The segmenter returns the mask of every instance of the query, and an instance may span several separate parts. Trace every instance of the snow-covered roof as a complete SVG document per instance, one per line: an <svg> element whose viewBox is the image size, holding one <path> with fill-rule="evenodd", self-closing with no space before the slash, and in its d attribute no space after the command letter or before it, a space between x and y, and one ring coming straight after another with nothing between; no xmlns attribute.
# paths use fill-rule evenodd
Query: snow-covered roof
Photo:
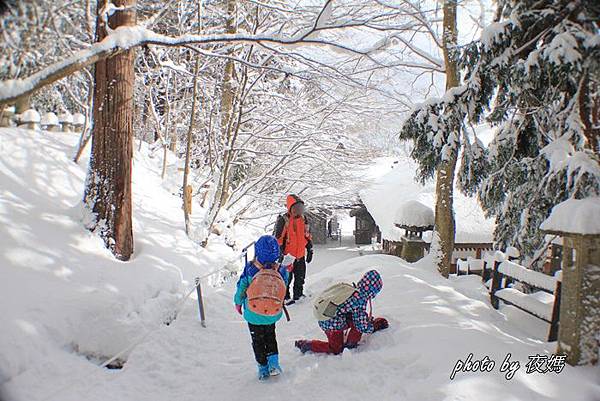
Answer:
<svg viewBox="0 0 600 401"><path fill-rule="evenodd" d="M51 112L48 112L42 116L41 123L43 125L58 125L59 123L58 117L57 117L55 113Z"/></svg>
<svg viewBox="0 0 600 401"><path fill-rule="evenodd" d="M416 200L410 200L403 203L398 209L395 216L394 223L400 225L421 227L434 226L434 214L433 209Z"/></svg>
<svg viewBox="0 0 600 401"><path fill-rule="evenodd" d="M81 113L75 113L73 116L73 123L77 125L83 125L85 122L85 115L84 115Z"/></svg>
<svg viewBox="0 0 600 401"><path fill-rule="evenodd" d="M73 117L69 112L62 114L59 117L59 121L62 123L73 123Z"/></svg>
<svg viewBox="0 0 600 401"><path fill-rule="evenodd" d="M32 109L29 109L22 113L19 118L21 122L30 123L39 123L41 118L40 119L40 115L36 110Z"/></svg>
<svg viewBox="0 0 600 401"><path fill-rule="evenodd" d="M549 217L541 224L540 229L547 231L593 235L600 235L600 197L592 197L584 199L569 199L554 206Z"/></svg>
<svg viewBox="0 0 600 401"><path fill-rule="evenodd" d="M403 234L403 230L395 226L395 218L399 205L411 200L417 201L431 208L435 207L435 185L433 181L422 185L415 181L416 164L407 156L403 158L381 158L374 161L374 165L366 172L368 182L363 189L359 191L359 195L381 231L383 239L399 241ZM485 217L481 208L478 203L476 198L472 198L455 191L454 198L454 203L456 226L456 242L493 242L494 220ZM425 232L424 240L430 240L431 233Z"/></svg>

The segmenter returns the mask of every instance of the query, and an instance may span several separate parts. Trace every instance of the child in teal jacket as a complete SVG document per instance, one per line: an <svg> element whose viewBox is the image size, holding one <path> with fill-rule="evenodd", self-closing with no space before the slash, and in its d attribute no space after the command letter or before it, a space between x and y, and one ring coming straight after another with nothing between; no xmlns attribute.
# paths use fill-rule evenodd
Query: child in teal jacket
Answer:
<svg viewBox="0 0 600 401"><path fill-rule="evenodd" d="M278 351L275 330L275 324L281 317L283 312L273 316L260 315L248 309L248 302L246 291L255 276L259 271L253 260L247 263L238 281L234 301L236 309L248 323L251 336L253 349L258 366L258 374L259 380L265 380L271 375L278 375L283 372L279 364ZM255 242L255 259L266 268L277 268L285 283L288 283L288 272L284 267L277 264L280 251L279 245L275 237L268 235L263 235Z"/></svg>

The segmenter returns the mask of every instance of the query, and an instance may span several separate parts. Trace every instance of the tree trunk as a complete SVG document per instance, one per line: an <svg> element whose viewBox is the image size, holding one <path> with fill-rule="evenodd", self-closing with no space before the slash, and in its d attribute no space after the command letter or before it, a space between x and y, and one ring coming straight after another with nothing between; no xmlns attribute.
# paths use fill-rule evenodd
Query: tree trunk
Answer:
<svg viewBox="0 0 600 401"><path fill-rule="evenodd" d="M170 130L170 124L171 102L169 96L172 89L171 86L173 82L172 75L172 71L169 71L166 80L166 86L164 92L164 99L160 101L161 105L160 113L162 114L164 123L160 126L162 126L164 150L165 155L168 149L175 153L177 144L176 129L172 134ZM166 159L163 165L163 172L166 167ZM157 111L157 119L159 113ZM164 172L162 177L164 180Z"/></svg>
<svg viewBox="0 0 600 401"><path fill-rule="evenodd" d="M600 86L597 80L594 79L594 75L591 71L587 71L583 76L580 83L579 90L578 104L580 117L583 127L583 133L587 141L587 145L597 155L600 151L600 96L597 95L600 93ZM598 77L600 74L596 74Z"/></svg>
<svg viewBox="0 0 600 401"><path fill-rule="evenodd" d="M84 202L89 211L93 213L94 220L88 228L97 231L117 259L128 261L133 251L132 212L132 190L131 177L133 148L134 86L134 72L135 50L131 49L110 58L97 62L95 66L94 81L93 129L91 157L84 198ZM111 29L124 25L136 25L136 0L112 0L114 6L126 8L116 12L109 18L108 23ZM100 41L108 34L102 16L97 16L96 40ZM97 9L102 11L108 0L99 0Z"/></svg>
<svg viewBox="0 0 600 401"><path fill-rule="evenodd" d="M453 208L453 186L458 152L457 145L445 161L444 159L436 170L436 196L435 219L435 229L439 235L440 245L438 264L438 270L444 277L448 278L451 267L451 259L454 246L455 230L455 224ZM443 50L446 74L446 91L459 85L459 76L456 58L454 54L457 41L457 0L445 0L443 8L444 13L443 22Z"/></svg>
<svg viewBox="0 0 600 401"><path fill-rule="evenodd" d="M233 128L233 115L235 91L233 87L234 61L228 58L225 66L221 107L221 132L226 142L226 146L224 152L224 163L221 184L220 199L218 199L219 208L225 204L229 196L229 167L232 151L231 146L231 140ZM226 33L231 34L236 34L235 14L236 0L227 0L227 12L228 16L226 24ZM227 53L230 57L234 55L234 51L231 46Z"/></svg>
<svg viewBox="0 0 600 401"><path fill-rule="evenodd" d="M226 62L224 71L221 96L221 104L219 116L219 121L220 137L223 144L223 154L215 182L216 188L204 223L207 229L205 237L201 242L201 246L206 246L213 225L219 212L229 198L229 175L232 152L233 122L235 91L233 85L234 63L230 58ZM235 34L237 30L235 20L235 16L236 0L227 0L227 7L226 34ZM234 56L234 51L232 47L226 52L229 57Z"/></svg>
<svg viewBox="0 0 600 401"><path fill-rule="evenodd" d="M83 152L92 136L92 126L91 113L93 109L94 91L94 78L91 73L86 70L84 70L86 74L89 78L89 86L88 93L87 102L85 110L85 121L83 126L81 135L77 151L73 159L74 163L78 163L81 156L82 156Z"/></svg>
<svg viewBox="0 0 600 401"><path fill-rule="evenodd" d="M191 231L190 210L192 191L188 191L188 179L189 175L192 137L195 120L195 115L197 104L197 87L198 81L200 56L197 53L195 62L193 82L192 101L192 107L190 115L190 121L188 129L187 138L183 182L182 186L184 218L186 234L189 236ZM201 34L201 9L202 5L201 1L198 1L197 11L198 21L198 34Z"/></svg>
<svg viewBox="0 0 600 401"><path fill-rule="evenodd" d="M172 74L169 71L169 78L167 82L167 88L165 94L166 98L165 115L166 113L165 122L165 140L168 140L170 137L170 142L169 149L174 153L176 152L177 144L177 130L175 129L171 130L170 122L171 116L171 106L169 96L170 87L171 83L171 78ZM176 91L176 87L174 93L178 93ZM176 85L177 81L174 79ZM164 172L162 177L164 179Z"/></svg>
<svg viewBox="0 0 600 401"><path fill-rule="evenodd" d="M191 226L189 214L190 210L185 206L191 204L191 199L187 199L191 196L191 191L187 191L189 173L190 167L189 168L191 149L192 137L195 119L195 112L197 105L197 83L199 72L199 62L200 56L196 54L196 58L194 70L192 104L192 109L190 115L190 121L188 129L187 138L183 182L182 186L183 194L183 204L185 227L186 234L189 236L191 231Z"/></svg>
<svg viewBox="0 0 600 401"><path fill-rule="evenodd" d="M15 113L17 114L21 114L23 113L30 108L30 97L28 94L27 96L23 96L17 99L15 103Z"/></svg>

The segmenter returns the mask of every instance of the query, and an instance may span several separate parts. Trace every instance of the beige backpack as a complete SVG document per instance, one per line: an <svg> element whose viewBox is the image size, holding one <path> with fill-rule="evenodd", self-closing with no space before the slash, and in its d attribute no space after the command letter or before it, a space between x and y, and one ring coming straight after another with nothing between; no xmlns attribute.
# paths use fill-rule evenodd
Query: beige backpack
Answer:
<svg viewBox="0 0 600 401"><path fill-rule="evenodd" d="M274 316L281 312L283 308L284 299L286 292L286 285L277 269L266 269L260 263L255 260L254 264L259 268L259 272L254 276L246 292L248 299L248 306L251 311L258 314L268 316Z"/></svg>
<svg viewBox="0 0 600 401"><path fill-rule="evenodd" d="M313 312L315 317L320 321L328 320L335 317L338 307L350 298L354 293L358 291L356 287L347 283L337 283L324 290L315 300L313 304Z"/></svg>

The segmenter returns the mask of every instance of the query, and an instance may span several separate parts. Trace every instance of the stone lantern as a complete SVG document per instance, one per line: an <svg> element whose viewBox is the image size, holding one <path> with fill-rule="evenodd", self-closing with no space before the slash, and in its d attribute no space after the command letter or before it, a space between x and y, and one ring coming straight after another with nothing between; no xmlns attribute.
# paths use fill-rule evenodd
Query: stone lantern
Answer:
<svg viewBox="0 0 600 401"><path fill-rule="evenodd" d="M65 113L60 115L59 117L60 125L61 123L62 132L72 132L73 120L73 116L68 112Z"/></svg>
<svg viewBox="0 0 600 401"><path fill-rule="evenodd" d="M22 113L19 117L19 128L25 128L35 130L39 129L39 125L41 120L40 114L34 109L29 109Z"/></svg>
<svg viewBox="0 0 600 401"><path fill-rule="evenodd" d="M43 129L48 131L57 132L55 131L60 131L60 126L58 118L55 113L51 112L48 112L42 116L41 123Z"/></svg>
<svg viewBox="0 0 600 401"><path fill-rule="evenodd" d="M423 257L426 248L426 244L422 238L424 232L433 230L434 226L434 213L431 208L417 201L408 201L401 205L396 214L394 222L396 227L406 230L401 240L402 244L400 256L408 262L415 262Z"/></svg>
<svg viewBox="0 0 600 401"><path fill-rule="evenodd" d="M73 129L77 132L81 132L85 123L86 119L85 115L81 113L75 113L73 116Z"/></svg>
<svg viewBox="0 0 600 401"><path fill-rule="evenodd" d="M562 236L563 244L562 267L562 287L558 341L558 353L567 354L567 362L572 365L598 364L600 336L600 197L581 199L570 199L555 206L550 215L540 226L543 233Z"/></svg>

